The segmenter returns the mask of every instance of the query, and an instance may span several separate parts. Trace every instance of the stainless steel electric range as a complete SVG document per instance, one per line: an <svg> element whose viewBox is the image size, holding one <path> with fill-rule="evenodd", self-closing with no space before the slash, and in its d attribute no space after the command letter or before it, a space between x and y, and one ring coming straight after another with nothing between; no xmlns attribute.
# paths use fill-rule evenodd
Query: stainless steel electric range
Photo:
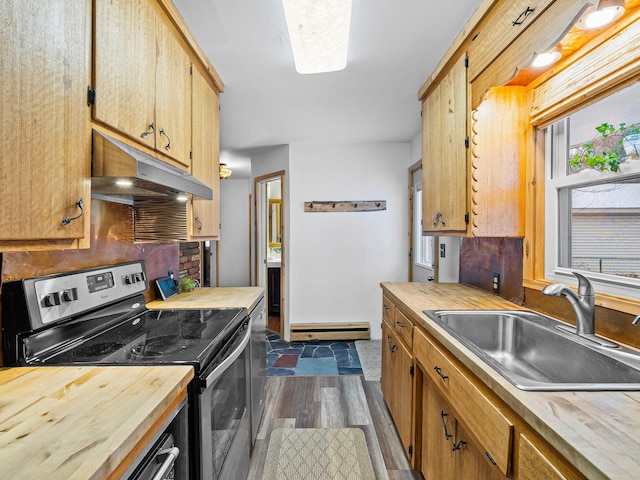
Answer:
<svg viewBox="0 0 640 480"><path fill-rule="evenodd" d="M144 294L149 285L143 261L138 261L4 283L2 290L2 299L4 360L6 366L89 365L143 365L184 364L194 366L195 376L188 389L189 443L189 474L191 479L245 479L249 462L249 418L247 387L249 363L248 346L251 333L250 318L245 309L172 310L151 311L145 307Z"/></svg>

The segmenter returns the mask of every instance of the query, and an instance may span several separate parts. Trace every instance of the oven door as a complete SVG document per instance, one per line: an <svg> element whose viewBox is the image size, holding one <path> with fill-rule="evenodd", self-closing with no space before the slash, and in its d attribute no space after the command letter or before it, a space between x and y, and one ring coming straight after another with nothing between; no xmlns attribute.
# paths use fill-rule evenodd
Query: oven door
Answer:
<svg viewBox="0 0 640 480"><path fill-rule="evenodd" d="M247 397L247 364L249 360L248 347L251 334L250 322L248 318L240 328L234 338L218 358L219 364L209 373L205 372L201 381L202 390L197 402L200 412L200 479L225 480L231 479L246 480L248 472L250 450L249 416Z"/></svg>

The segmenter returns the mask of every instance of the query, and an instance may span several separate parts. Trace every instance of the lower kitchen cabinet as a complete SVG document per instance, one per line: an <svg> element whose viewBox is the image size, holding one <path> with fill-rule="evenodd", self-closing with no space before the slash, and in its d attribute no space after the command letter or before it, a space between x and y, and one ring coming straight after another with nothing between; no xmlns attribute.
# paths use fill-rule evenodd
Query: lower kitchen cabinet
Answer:
<svg viewBox="0 0 640 480"><path fill-rule="evenodd" d="M486 480L501 479L506 478L503 474L487 461L483 452L475 444L458 419L450 405L444 400L431 380L425 379L423 386L422 438L423 452L421 472L426 479Z"/></svg>
<svg viewBox="0 0 640 480"><path fill-rule="evenodd" d="M382 354L381 388L407 457L412 458L413 449L412 440L412 419L413 411L412 407L413 381L413 357L410 350L402 343L392 327L386 321L382 323L382 333L383 337Z"/></svg>
<svg viewBox="0 0 640 480"><path fill-rule="evenodd" d="M410 311L407 306L390 299L385 290L383 300L381 389L406 454L414 469L421 471L426 480L495 480L502 479L525 480L585 480L584 476L556 450L442 345L407 315Z"/></svg>

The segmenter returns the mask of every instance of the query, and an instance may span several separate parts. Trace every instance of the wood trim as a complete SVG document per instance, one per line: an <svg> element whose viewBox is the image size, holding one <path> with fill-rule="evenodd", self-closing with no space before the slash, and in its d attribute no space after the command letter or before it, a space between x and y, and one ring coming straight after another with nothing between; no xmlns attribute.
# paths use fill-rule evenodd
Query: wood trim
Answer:
<svg viewBox="0 0 640 480"><path fill-rule="evenodd" d="M285 170L281 170L257 177L254 177L254 221L255 229L252 237L250 233L250 243L252 238L254 239L255 267L255 284L257 284L258 270L259 267L258 262L259 257L257 253L258 245L257 237L258 227L258 212L257 203L259 188L259 184L267 181L280 179L281 185L281 227L282 235L281 244L280 293L280 337L286 340L285 333L287 305L286 304L285 271L286 267L286 211Z"/></svg>
<svg viewBox="0 0 640 480"><path fill-rule="evenodd" d="M636 46L640 41L640 9L626 17L622 23L613 30L613 34L609 31L589 42L564 69L557 71L545 81L532 90L531 121L533 125L546 125L555 120L622 88L630 82L635 81L640 73L640 55Z"/></svg>
<svg viewBox="0 0 640 480"><path fill-rule="evenodd" d="M412 283L413 279L414 247L413 237L415 232L414 231L413 218L414 214L412 189L413 185L413 177L414 173L422 168L422 160L419 160L410 166L408 170L408 196L409 206L408 223L409 227L408 232L409 241L408 270L408 281Z"/></svg>

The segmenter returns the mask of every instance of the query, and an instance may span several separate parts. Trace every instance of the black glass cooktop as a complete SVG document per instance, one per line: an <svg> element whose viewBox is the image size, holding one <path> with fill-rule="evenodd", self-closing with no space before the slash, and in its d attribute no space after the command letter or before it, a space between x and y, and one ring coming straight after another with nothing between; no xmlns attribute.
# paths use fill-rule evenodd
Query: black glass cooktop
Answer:
<svg viewBox="0 0 640 480"><path fill-rule="evenodd" d="M27 349L32 351L27 363L42 365L97 364L143 364L151 364L182 363L194 365L197 369L213 357L230 336L234 333L245 317L243 309L213 309L209 310L168 310L152 311L148 310L124 320L114 322L105 328L97 328L89 322L82 323L83 332L80 336L75 330L72 338L52 341L51 334L44 338L45 332L26 340ZM46 343L57 343L54 347Z"/></svg>

